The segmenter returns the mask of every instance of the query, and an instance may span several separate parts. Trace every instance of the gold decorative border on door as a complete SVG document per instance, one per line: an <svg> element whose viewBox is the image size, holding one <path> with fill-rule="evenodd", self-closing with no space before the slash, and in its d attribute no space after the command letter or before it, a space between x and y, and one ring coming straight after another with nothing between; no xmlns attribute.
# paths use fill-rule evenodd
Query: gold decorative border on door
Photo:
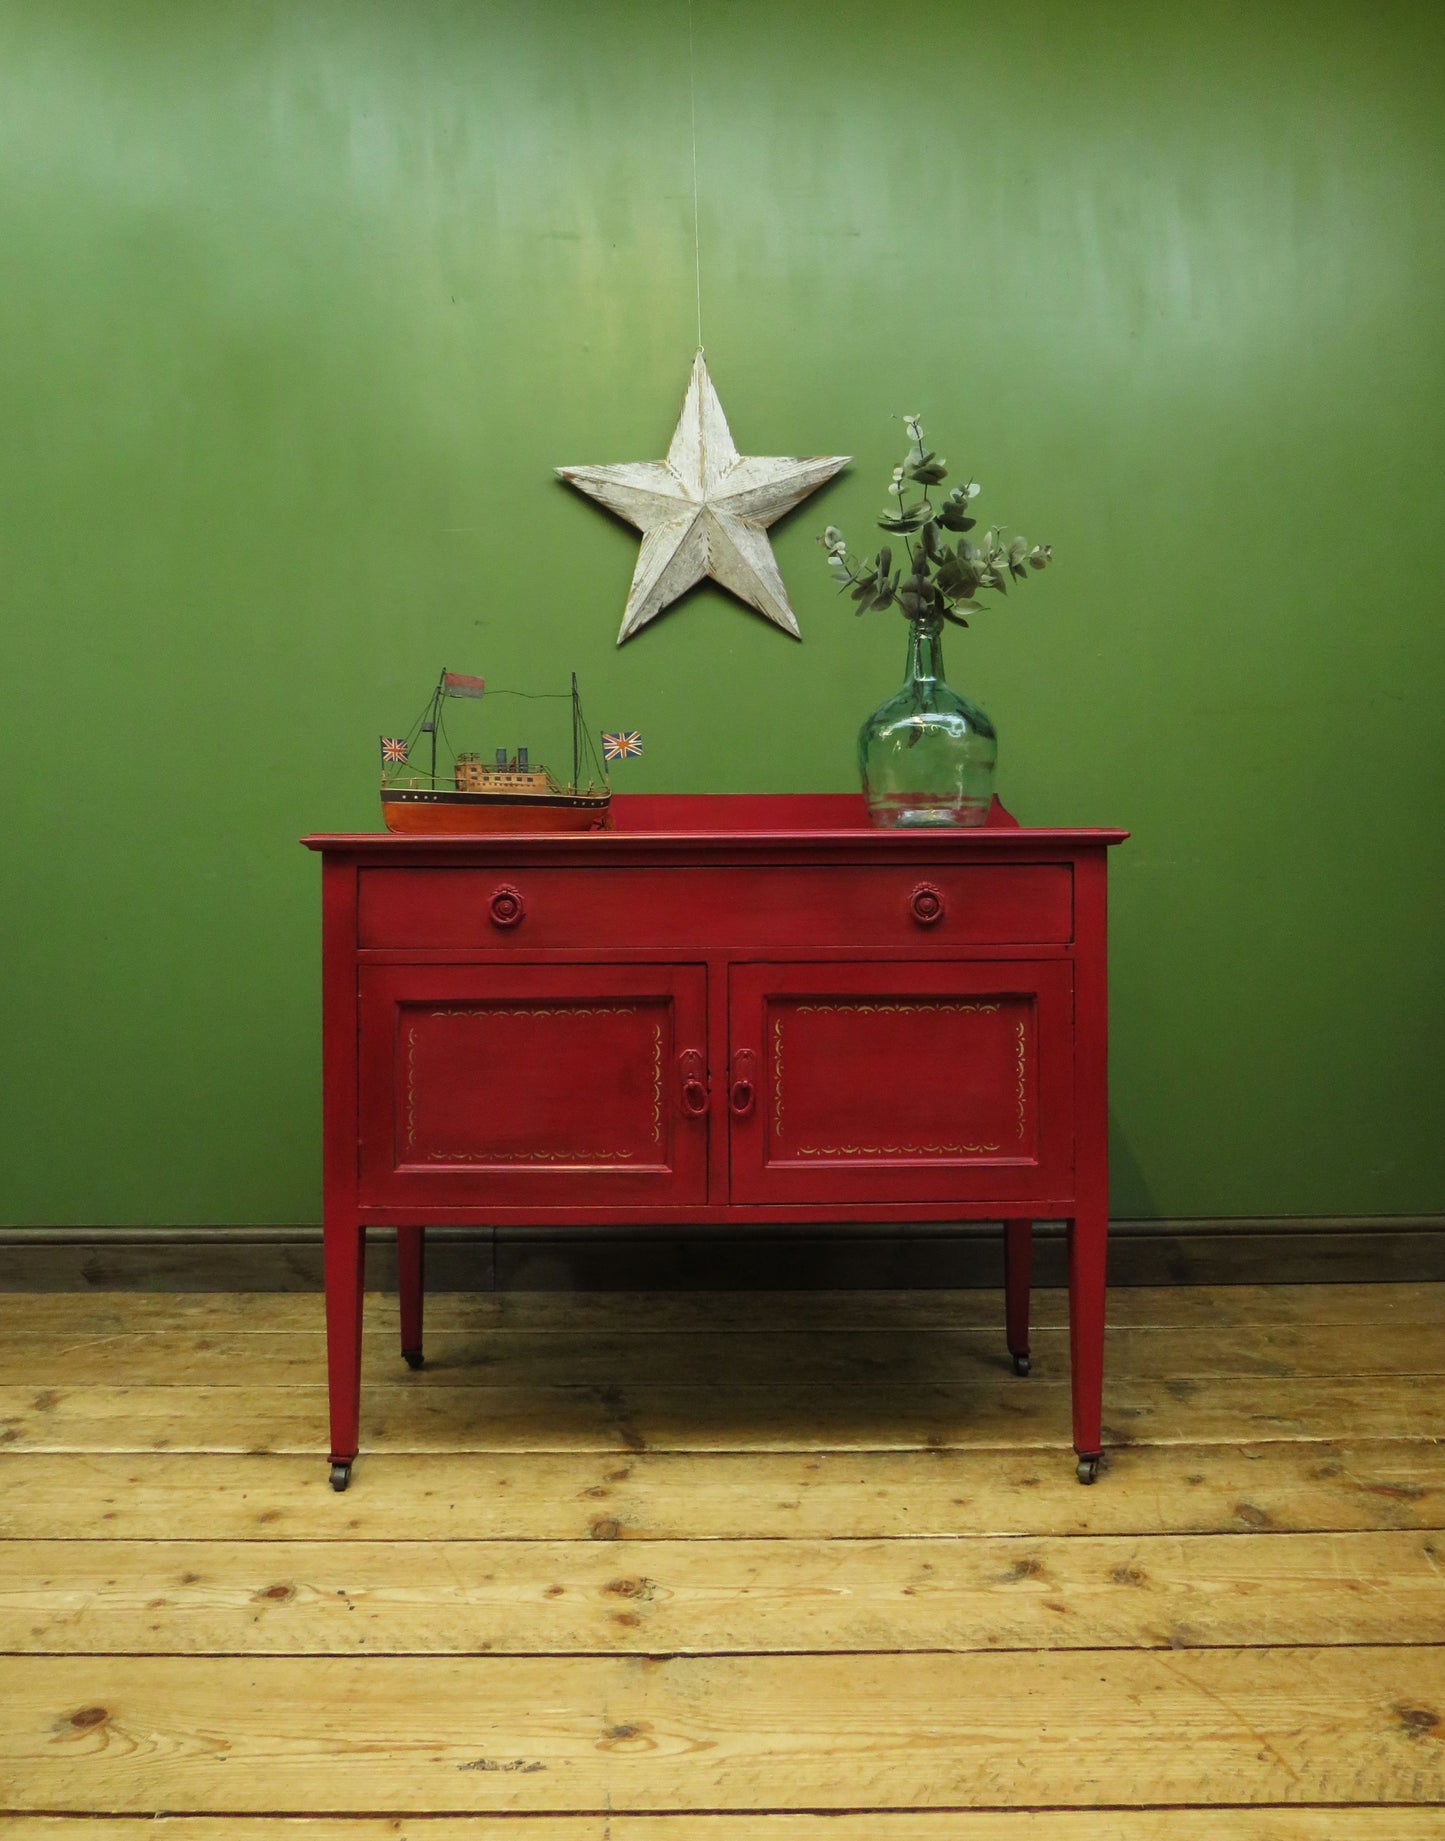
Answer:
<svg viewBox="0 0 1445 1841"><path fill-rule="evenodd" d="M1002 1001L940 999L917 1002L868 1001L858 1002L800 1003L788 1006L796 1014L876 1014L883 1013L912 1014L945 1009L966 1014L998 1014L1003 1008ZM803 1157L987 1155L1002 1150L999 1143L948 1143L919 1145L862 1145L799 1147L795 1155ZM780 1144L783 1136L783 1021L781 1004L773 1026L773 1137ZM1027 1136L1026 1023L1021 1019L1016 1026L1016 1090L1018 1138L1021 1143Z"/></svg>

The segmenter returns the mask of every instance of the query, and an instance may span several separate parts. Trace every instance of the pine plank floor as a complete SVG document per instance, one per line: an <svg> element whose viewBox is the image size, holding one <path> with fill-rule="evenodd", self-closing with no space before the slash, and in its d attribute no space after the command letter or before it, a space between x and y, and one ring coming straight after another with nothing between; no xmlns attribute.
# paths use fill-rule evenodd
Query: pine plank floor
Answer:
<svg viewBox="0 0 1445 1841"><path fill-rule="evenodd" d="M383 1841L1076 1841L1422 1841L1445 1833L1445 1285L1123 1290L1111 1298L1105 1475L1081 1489L1068 1452L1067 1341L1062 1297L1038 1294L1032 1376L1010 1373L997 1294L442 1294L429 1302L428 1368L413 1375L396 1358L395 1300L368 1298L362 1456L344 1496L327 1488L321 1301L304 1295L0 1295L0 1836L7 1841Z"/></svg>

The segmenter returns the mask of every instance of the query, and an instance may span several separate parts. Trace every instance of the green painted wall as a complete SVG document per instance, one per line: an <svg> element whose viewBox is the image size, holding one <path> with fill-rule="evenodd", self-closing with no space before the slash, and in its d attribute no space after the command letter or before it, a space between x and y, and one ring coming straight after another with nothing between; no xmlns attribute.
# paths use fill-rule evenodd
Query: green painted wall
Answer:
<svg viewBox="0 0 1445 1841"><path fill-rule="evenodd" d="M847 788L857 721L899 677L905 632L894 615L857 623L833 596L812 536L827 519L863 537L908 409L984 484L987 512L1055 544L1058 566L949 644L949 670L999 721L1003 792L1026 822L1124 823L1136 834L1114 861L1116 1212L1135 1216L1440 1210L1442 1183L1441 471L1445 456L1445 11L1436 4L946 4L906 12L845 0L694 0L704 336L715 379L746 452L853 451L856 467L777 532L776 550L806 633L801 647L709 588L616 651L634 539L549 477L554 464L659 456L670 433L695 337L686 1L0 0L0 596L6 712L4 1219L22 1223L292 1223L318 1215L317 871L293 840L308 828L375 828L376 735L412 720L440 663L544 688L576 668L596 722L641 727L649 752L618 779L632 790Z"/></svg>

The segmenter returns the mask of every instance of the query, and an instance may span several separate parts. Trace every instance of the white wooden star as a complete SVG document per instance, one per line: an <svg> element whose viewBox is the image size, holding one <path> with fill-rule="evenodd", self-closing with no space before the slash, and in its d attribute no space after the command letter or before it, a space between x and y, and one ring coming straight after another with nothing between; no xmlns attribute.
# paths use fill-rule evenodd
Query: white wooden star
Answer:
<svg viewBox="0 0 1445 1841"><path fill-rule="evenodd" d="M738 454L701 350L697 352L678 423L665 461L557 468L557 474L644 532L618 640L619 645L704 577L711 577L795 637L801 637L765 529L838 472L851 457L743 457Z"/></svg>

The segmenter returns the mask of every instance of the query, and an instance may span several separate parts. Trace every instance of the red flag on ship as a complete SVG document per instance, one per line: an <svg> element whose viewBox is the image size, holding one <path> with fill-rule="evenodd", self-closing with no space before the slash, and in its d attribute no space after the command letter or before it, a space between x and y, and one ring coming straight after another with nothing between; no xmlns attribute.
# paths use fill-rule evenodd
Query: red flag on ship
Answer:
<svg viewBox="0 0 1445 1841"><path fill-rule="evenodd" d="M485 680L480 677L446 672L444 681L446 694L453 697L462 697L481 698L485 691Z"/></svg>

